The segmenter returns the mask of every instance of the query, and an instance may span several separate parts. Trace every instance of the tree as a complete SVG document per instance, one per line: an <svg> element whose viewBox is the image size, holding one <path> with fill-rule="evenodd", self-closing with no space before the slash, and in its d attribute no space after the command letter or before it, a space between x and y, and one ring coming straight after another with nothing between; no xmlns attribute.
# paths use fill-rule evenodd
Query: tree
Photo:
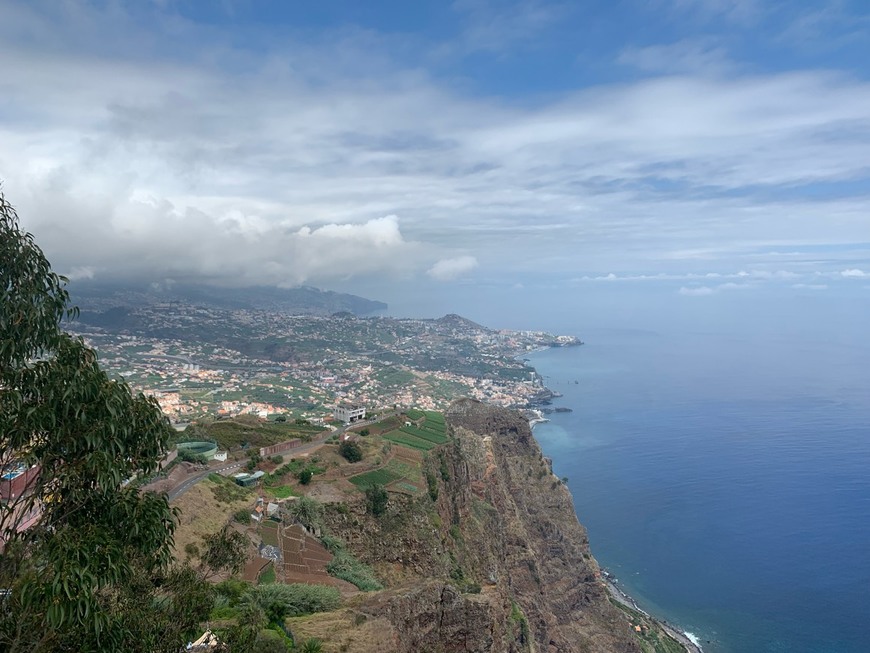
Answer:
<svg viewBox="0 0 870 653"><path fill-rule="evenodd" d="M375 484L366 488L365 492L366 498L366 511L373 516L381 516L386 510L389 497L387 490L383 486Z"/></svg>
<svg viewBox="0 0 870 653"><path fill-rule="evenodd" d="M109 378L99 367L95 351L62 329L62 320L75 318L79 312L70 303L65 278L56 274L30 233L21 231L15 209L0 195L0 465L25 469L29 479L25 492L6 491L0 510L0 587L8 590L0 616L0 650L14 651L175 651L209 613L212 592L192 566L170 564L176 516L165 495L142 493L124 481L138 474L152 475L165 452L172 430L153 398L133 394L123 381Z"/></svg>
<svg viewBox="0 0 870 653"><path fill-rule="evenodd" d="M347 460L352 463L362 460L363 456L362 450L358 444L349 440L344 440L339 447L339 453Z"/></svg>
<svg viewBox="0 0 870 653"><path fill-rule="evenodd" d="M298 478L301 485L307 485L311 482L312 476L312 472L309 468L305 468L299 472Z"/></svg>

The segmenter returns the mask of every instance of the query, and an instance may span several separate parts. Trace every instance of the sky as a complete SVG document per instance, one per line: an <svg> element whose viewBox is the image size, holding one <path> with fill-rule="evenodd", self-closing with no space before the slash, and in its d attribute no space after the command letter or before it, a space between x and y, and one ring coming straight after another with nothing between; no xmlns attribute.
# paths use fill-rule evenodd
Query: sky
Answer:
<svg viewBox="0 0 870 653"><path fill-rule="evenodd" d="M56 269L74 280L164 282L168 280L223 285L315 286L364 294L407 312L440 314L452 309L481 316L485 305L530 307L563 297L589 311L702 310L711 316L787 300L814 305L822 294L867 305L870 291L870 9L864 0L654 0L393 2L240 0L196 1L0 0L0 183Z"/></svg>

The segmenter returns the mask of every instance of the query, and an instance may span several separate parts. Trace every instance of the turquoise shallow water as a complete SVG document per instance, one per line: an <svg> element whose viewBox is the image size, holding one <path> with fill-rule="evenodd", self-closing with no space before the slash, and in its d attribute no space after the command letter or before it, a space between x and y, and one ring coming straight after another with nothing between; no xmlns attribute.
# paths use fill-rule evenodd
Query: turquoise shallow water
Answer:
<svg viewBox="0 0 870 653"><path fill-rule="evenodd" d="M593 553L646 609L696 634L708 652L866 653L870 648L870 443L870 347L859 340L826 342L798 338L762 339L710 333L680 334L577 330L587 342L584 347L543 351L529 357L549 386L565 395L553 404L570 407L575 412L554 414L534 431L559 476L567 476L580 520L589 530Z"/></svg>

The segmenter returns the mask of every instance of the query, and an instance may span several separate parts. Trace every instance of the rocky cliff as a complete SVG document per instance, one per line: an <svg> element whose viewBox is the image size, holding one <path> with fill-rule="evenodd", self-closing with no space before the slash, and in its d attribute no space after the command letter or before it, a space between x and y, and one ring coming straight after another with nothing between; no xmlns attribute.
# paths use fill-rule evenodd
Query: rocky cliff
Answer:
<svg viewBox="0 0 870 653"><path fill-rule="evenodd" d="M466 399L454 403L446 415L453 440L429 454L424 464L430 492L424 497L392 497L386 514L376 518L359 508L335 507L325 514L329 531L343 538L358 557L373 566L389 586L388 590L355 596L341 614L318 615L292 626L303 635L325 637L341 651L524 652L630 652L652 650L634 630L638 620L613 605L590 551L585 530L577 521L569 491L552 472L522 415Z"/></svg>

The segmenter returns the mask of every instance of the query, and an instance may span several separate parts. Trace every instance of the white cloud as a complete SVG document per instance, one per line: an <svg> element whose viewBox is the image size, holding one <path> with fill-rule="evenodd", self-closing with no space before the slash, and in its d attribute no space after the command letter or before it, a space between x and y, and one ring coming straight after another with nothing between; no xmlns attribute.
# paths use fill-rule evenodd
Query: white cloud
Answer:
<svg viewBox="0 0 870 653"><path fill-rule="evenodd" d="M826 284L813 284L799 283L797 284L793 284L791 287L795 289L816 290L827 290L829 286Z"/></svg>
<svg viewBox="0 0 870 653"><path fill-rule="evenodd" d="M625 51L635 64L653 68L682 49L686 63L694 54L708 58L700 73L681 63L679 73L620 84L593 86L516 103L497 94L475 95L468 85L451 86L386 54L376 33L363 42L343 35L322 46L290 37L281 43L263 39L261 55L237 48L228 33L178 20L141 27L118 7L105 14L74 3L77 15L45 19L24 5L1 16L0 49L4 62L4 107L0 127L0 172L6 193L58 269L94 268L95 273L242 283L313 283L359 275L442 274L434 260L461 260L463 251L487 251L509 271L537 270L545 255L551 270L573 279L586 270L610 270L601 281L741 279L709 270L760 265L745 252L866 241L867 202L864 197L804 200L794 188L868 180L867 150L870 145L870 83L828 70L749 75L729 69L729 76L705 74L719 55L716 44L701 41ZM523 15L532 33L553 18L535 2L520 5L500 31L509 43L524 42ZM746 269L743 277L754 280L796 280L807 272L791 260L774 264L788 270ZM749 4L716 0L719 14L747 15ZM484 28L485 4L471 7L468 31ZM480 44L488 52L504 47L494 37ZM833 273L855 262L828 263ZM666 264L688 272L660 271Z"/></svg>
<svg viewBox="0 0 870 653"><path fill-rule="evenodd" d="M706 296L714 294L717 291L713 288L705 286L699 286L695 287L681 287L678 291L680 295L689 296Z"/></svg>
<svg viewBox="0 0 870 653"><path fill-rule="evenodd" d="M860 269L846 269L840 273L842 277L849 278L866 278L870 277L870 273L865 272Z"/></svg>
<svg viewBox="0 0 870 653"><path fill-rule="evenodd" d="M478 262L476 257L466 255L458 257L438 260L426 273L431 277L440 281L448 281L453 280L469 272L478 266Z"/></svg>
<svg viewBox="0 0 870 653"><path fill-rule="evenodd" d="M86 279L93 279L96 271L93 266L83 266L81 267L76 267L63 275L65 276L71 281Z"/></svg>

